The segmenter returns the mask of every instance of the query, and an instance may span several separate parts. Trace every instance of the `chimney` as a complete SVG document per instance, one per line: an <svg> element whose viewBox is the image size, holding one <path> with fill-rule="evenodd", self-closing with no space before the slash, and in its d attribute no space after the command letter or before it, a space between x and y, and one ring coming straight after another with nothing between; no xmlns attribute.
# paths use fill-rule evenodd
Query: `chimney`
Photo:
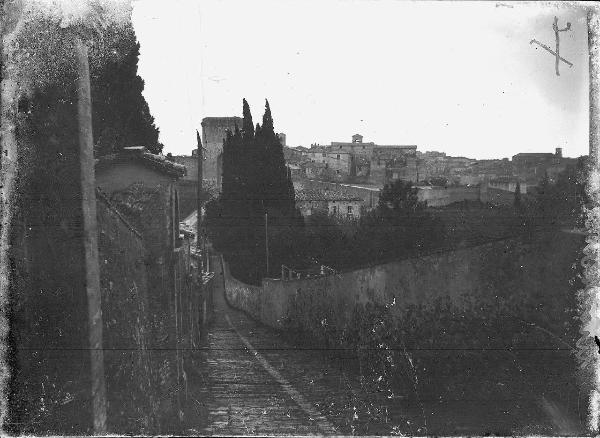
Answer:
<svg viewBox="0 0 600 438"><path fill-rule="evenodd" d="M558 158L562 158L562 148L558 147L555 150L555 156Z"/></svg>

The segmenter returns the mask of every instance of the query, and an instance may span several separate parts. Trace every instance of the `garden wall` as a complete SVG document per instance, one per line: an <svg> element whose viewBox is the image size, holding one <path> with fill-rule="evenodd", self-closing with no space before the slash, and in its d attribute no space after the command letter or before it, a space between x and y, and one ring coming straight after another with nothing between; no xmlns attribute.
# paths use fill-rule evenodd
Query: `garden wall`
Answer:
<svg viewBox="0 0 600 438"><path fill-rule="evenodd" d="M108 202L103 196L99 194L97 205L99 240L100 281L102 296L104 362L106 379L109 431L130 432L139 432L156 430L156 410L159 397L158 372L147 347L150 340L152 318L149 313L147 279L146 267L144 263L146 252L141 236Z"/></svg>
<svg viewBox="0 0 600 438"><path fill-rule="evenodd" d="M571 285L575 274L573 267L583 245L581 237L561 233L547 241L523 243L512 238L467 248L443 252L316 278L294 280L264 279L260 287L247 285L233 278L225 265L226 291L228 301L235 307L245 311L255 318L272 327L313 330L317 319L342 328L351 322L356 306L374 305L389 306L391 314L401 315L405 308L411 306L432 306L441 300L457 311L465 311L475 303L490 304L514 313L516 308L531 320L529 304L535 301L539 318L550 317L549 307L563 305L565 300L574 300L576 290Z"/></svg>
<svg viewBox="0 0 600 438"><path fill-rule="evenodd" d="M480 200L480 187L418 187L418 197L419 201L426 202L428 207L439 207L451 204L455 202L461 202L467 200L472 201L476 201Z"/></svg>
<svg viewBox="0 0 600 438"><path fill-rule="evenodd" d="M394 262L338 274L309 279L292 280L264 279L261 287L247 285L231 277L227 265L225 270L227 298L232 305L247 312L264 323L273 327L280 328L291 326L302 328L311 323L306 319L313 317L298 307L299 305L320 308L332 307L337 309L335 319L342 324L348 321L355 304L365 304L369 302L383 305L392 303L395 298L397 305L421 304L443 296L448 297L455 305L460 305L464 295L483 294L479 281L485 255L503 250L506 245L505 240L480 246Z"/></svg>

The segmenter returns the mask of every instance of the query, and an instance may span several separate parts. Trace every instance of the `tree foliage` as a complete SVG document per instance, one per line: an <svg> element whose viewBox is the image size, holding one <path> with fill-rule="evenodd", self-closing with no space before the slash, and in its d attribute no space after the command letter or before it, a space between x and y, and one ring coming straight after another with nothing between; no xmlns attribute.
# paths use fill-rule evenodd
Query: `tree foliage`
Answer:
<svg viewBox="0 0 600 438"><path fill-rule="evenodd" d="M223 145L223 161L222 190L219 199L207 205L207 225L209 234L213 243L223 253L230 263L232 272L247 281L256 283L266 274L267 240L275 242L269 258L273 273L278 272L281 261L287 257L278 245L290 242L289 237L302 227L302 220L295 207L295 197L290 173L285 163L282 146L274 131L274 123L269 105L267 101L262 125L254 125L250 108L245 98L243 104L243 121L241 130L236 126L234 132L228 132Z"/></svg>
<svg viewBox="0 0 600 438"><path fill-rule="evenodd" d="M576 165L568 165L565 170L558 174L555 181L551 182L547 174L536 188L536 196L535 203L528 213L537 226L537 228L546 229L557 227L582 227L584 220L583 214L585 206L588 202L585 186L589 172L589 161L584 157L580 157Z"/></svg>
<svg viewBox="0 0 600 438"><path fill-rule="evenodd" d="M412 214L423 211L426 206L426 203L418 201L417 190L412 184L412 182L406 182L401 180L397 180L385 185L380 194L378 206L379 212L384 216L409 216Z"/></svg>
<svg viewBox="0 0 600 438"><path fill-rule="evenodd" d="M162 153L163 146L159 141L159 131L150 112L148 105L143 95L144 81L137 73L140 46L136 39L133 29L129 26L122 33L122 37L115 40L112 46L106 49L117 52L119 56L112 57L96 67L91 73L92 115L96 155L103 155L117 151L127 146L144 145L153 153Z"/></svg>

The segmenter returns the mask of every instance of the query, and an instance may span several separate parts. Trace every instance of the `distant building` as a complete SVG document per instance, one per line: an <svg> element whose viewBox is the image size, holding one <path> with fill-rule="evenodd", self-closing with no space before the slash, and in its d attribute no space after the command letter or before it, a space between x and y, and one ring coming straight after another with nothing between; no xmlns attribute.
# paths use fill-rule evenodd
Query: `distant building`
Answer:
<svg viewBox="0 0 600 438"><path fill-rule="evenodd" d="M323 189L301 189L296 191L296 205L304 217L319 213L327 214L342 219L354 220L360 217L363 198L356 196L337 190Z"/></svg>
<svg viewBox="0 0 600 438"><path fill-rule="evenodd" d="M182 155L178 155L176 156L172 156L172 160L176 163L183 165L186 169L186 173L182 179L186 181L198 181L198 159L197 155L188 156ZM197 154L197 149L191 152Z"/></svg>
<svg viewBox="0 0 600 438"><path fill-rule="evenodd" d="M547 175L552 180L570 164L576 163L576 159L566 158L562 157L562 148L556 148L554 154L550 153L521 153L517 154L512 157L512 162L515 174L522 180L526 181L531 185L535 185Z"/></svg>
<svg viewBox="0 0 600 438"><path fill-rule="evenodd" d="M325 163L311 161L304 164L303 166L306 177L319 179L324 175L326 168Z"/></svg>
<svg viewBox="0 0 600 438"><path fill-rule="evenodd" d="M486 181L488 189L494 189L501 190L513 193L515 193L518 182L520 189L520 193L525 194L527 193L527 183L525 182L518 181L514 179L501 178L497 179Z"/></svg>
<svg viewBox="0 0 600 438"><path fill-rule="evenodd" d="M554 154L550 153L519 153L513 156L512 159L513 163L520 165L534 165L538 163L543 163L554 160L562 158L562 148L556 148Z"/></svg>
<svg viewBox="0 0 600 438"><path fill-rule="evenodd" d="M314 179L294 180L294 187L297 193L302 190L308 189L319 190L332 190L336 192L341 192L354 198L359 198L362 200L361 207L363 207L368 211L377 207L381 188L376 186L367 186L335 182L330 182Z"/></svg>
<svg viewBox="0 0 600 438"><path fill-rule="evenodd" d="M134 147L127 147L120 153L102 156L96 160L95 169L96 185L106 195L109 200L120 199L122 204L127 205L132 204L127 208L132 212L131 220L136 224L140 219L135 214L139 197L154 196L159 202L153 206L152 214L148 215L140 228L150 252L158 257L164 254L170 254L179 244L180 233L179 228L179 198L177 184L178 180L186 175L186 170L184 166L168 160L163 156L149 153L143 145Z"/></svg>
<svg viewBox="0 0 600 438"><path fill-rule="evenodd" d="M280 142L283 147L286 147L286 134L284 133L278 133L277 136L279 138Z"/></svg>
<svg viewBox="0 0 600 438"><path fill-rule="evenodd" d="M203 167L203 179L207 179L215 184L220 191L221 184L223 142L226 137L226 132L229 130L233 132L236 126L241 129L242 125L242 118L238 117L207 117L202 120L202 143L205 150L205 159Z"/></svg>
<svg viewBox="0 0 600 438"><path fill-rule="evenodd" d="M286 162L292 162L296 163L302 161L309 161L308 154L308 149L301 146L297 147L287 147L283 146L283 151Z"/></svg>
<svg viewBox="0 0 600 438"><path fill-rule="evenodd" d="M329 181L359 181L369 184L376 184L381 186L394 179L399 179L415 181L417 175L416 166L416 145L377 145L372 142L364 143L361 134L354 134L351 142L333 142L329 145L312 145L306 154L311 162L325 165L326 172L322 172ZM315 172L307 171L307 175Z"/></svg>
<svg viewBox="0 0 600 438"><path fill-rule="evenodd" d="M463 157L456 157L448 156L444 153L435 151L428 151L424 153L417 153L417 176L416 181L423 182L436 178L445 178L450 182L459 183L466 180L473 180L471 173L471 168L478 160ZM469 174L469 178L465 177Z"/></svg>
<svg viewBox="0 0 600 438"><path fill-rule="evenodd" d="M177 185L179 196L179 204L182 217L186 217L193 211L197 209L198 170L198 162L197 149L193 149L192 156L179 155L170 157L174 162L185 166L186 170L185 176L177 181ZM213 190L216 183L209 181L203 174L203 190Z"/></svg>

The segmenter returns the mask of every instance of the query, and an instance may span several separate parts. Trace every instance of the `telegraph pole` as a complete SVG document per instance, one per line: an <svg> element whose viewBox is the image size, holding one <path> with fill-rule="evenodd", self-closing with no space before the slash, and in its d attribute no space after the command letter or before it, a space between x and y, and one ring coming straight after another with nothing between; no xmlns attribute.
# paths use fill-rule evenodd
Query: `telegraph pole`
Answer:
<svg viewBox="0 0 600 438"><path fill-rule="evenodd" d="M265 211L265 238L266 258L266 264L267 278L269 274L269 257L268 236L268 214L266 210Z"/></svg>
<svg viewBox="0 0 600 438"><path fill-rule="evenodd" d="M96 210L96 197L92 126L90 80L87 46L76 35L75 40L75 46L77 62L77 103L79 131L79 150L82 196L83 224L86 282L86 290L88 306L89 330L92 388L93 418L93 429L95 435L106 434L106 394L104 370L104 362L102 346L102 316L99 267L98 244L98 234Z"/></svg>
<svg viewBox="0 0 600 438"><path fill-rule="evenodd" d="M594 164L597 165L598 142L600 138L600 95L600 28L600 15L596 7L590 7L587 14L588 34L589 64L589 127L590 136L589 143L589 155Z"/></svg>
<svg viewBox="0 0 600 438"><path fill-rule="evenodd" d="M598 314L592 310L600 306L600 297L597 291L598 284L597 275L598 264L593 247L597 240L591 236L586 239L588 244L584 250L585 257L581 262L585 269L586 288L580 296L580 303L583 313L580 318L585 322L582 328L583 335L578 343L582 345L580 353L580 366L584 369L585 383L596 382L600 379L600 362L593 336L598 336L600 333L594 333L597 329L599 321ZM598 6L593 4L588 10L587 18L589 62L589 153L590 171L593 177L600 167L598 150L600 137L600 113L599 109L600 101L600 17ZM595 383L589 386L587 397L589 403L588 410L587 427L590 432L597 434L600 428L600 389ZM592 205L586 212L587 219L591 222L598 219L597 206L600 199L600 194L594 184L590 184L589 194ZM586 257L596 261L589 263L589 267L583 264Z"/></svg>
<svg viewBox="0 0 600 438"><path fill-rule="evenodd" d="M198 178L197 193L197 240L197 251L201 251L203 242L202 235L201 215L202 201L203 167L203 151L201 139L199 132L196 129L197 139L197 146L198 168L197 174Z"/></svg>
<svg viewBox="0 0 600 438"><path fill-rule="evenodd" d="M566 27L562 29L559 29L558 24L558 17L554 17L553 29L555 33L555 51L554 51L544 44L535 39L530 40L530 44L534 44L534 43L543 48L550 53L555 56L555 71L557 76L560 76L559 69L559 62L562 61L571 67L574 65L567 60L561 57L559 51L559 33L562 32L569 31L571 28L571 23L569 22L566 23Z"/></svg>
<svg viewBox="0 0 600 438"><path fill-rule="evenodd" d="M198 259L198 295L200 298L202 305L202 309L198 309L202 314L202 326L206 325L206 298L203 294L204 289L203 284L204 243L202 221L202 198L203 176L203 151L201 139L199 132L196 129L197 139L197 154L198 166L197 175L198 179L197 190L197 218L196 241L196 250L199 255Z"/></svg>
<svg viewBox="0 0 600 438"><path fill-rule="evenodd" d="M16 40L23 26L22 12L25 3L21 0L9 2L2 2L0 9L0 54L1 58L0 91L0 241L0 323L2 327L8 328L7 314L11 276L10 248L12 217L16 192L17 159L18 153L16 131L16 124L18 84L19 73L17 55L18 46ZM8 412L8 396L0 397L0 428L2 428ZM7 386L10 373L9 369L2 369L0 373L0 391L4 394L8 394ZM7 363L6 349L0 349L0 360L3 364ZM5 345L8 330L3 330L0 336L0 342Z"/></svg>
<svg viewBox="0 0 600 438"><path fill-rule="evenodd" d="M556 52L555 63L556 75L558 76L560 75L559 70L560 53L559 52L559 32L564 32L570 30L571 24L568 22L565 28L561 29L559 29L558 24L558 17L554 17L553 29L555 33L555 47Z"/></svg>

